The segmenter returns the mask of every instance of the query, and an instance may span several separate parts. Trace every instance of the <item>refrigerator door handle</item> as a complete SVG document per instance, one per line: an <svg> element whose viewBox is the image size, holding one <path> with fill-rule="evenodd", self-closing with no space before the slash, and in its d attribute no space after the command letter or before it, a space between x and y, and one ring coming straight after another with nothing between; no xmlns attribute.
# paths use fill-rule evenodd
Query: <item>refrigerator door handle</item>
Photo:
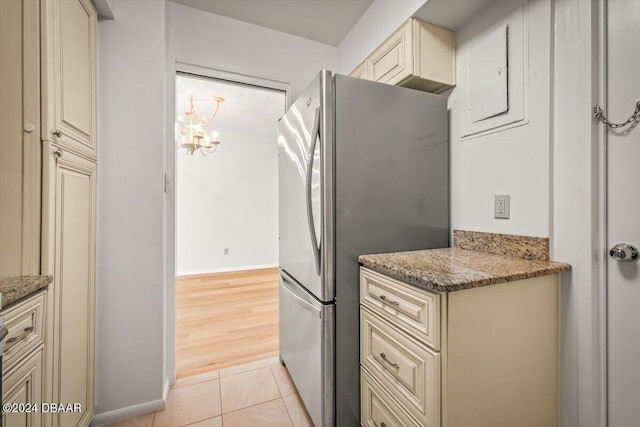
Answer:
<svg viewBox="0 0 640 427"><path fill-rule="evenodd" d="M311 135L312 141L310 145L307 160L306 183L306 207L308 223L315 263L316 273L320 276L321 258L320 249L316 235L312 207L312 180L314 155L317 142L320 137L320 108L317 106L315 116L313 130Z"/></svg>
<svg viewBox="0 0 640 427"><path fill-rule="evenodd" d="M284 272L281 272L281 276L283 284L283 289L303 307L308 310L312 312L317 314L321 319L322 315L322 310L314 305L308 301L299 296L292 288L297 285L290 280Z"/></svg>

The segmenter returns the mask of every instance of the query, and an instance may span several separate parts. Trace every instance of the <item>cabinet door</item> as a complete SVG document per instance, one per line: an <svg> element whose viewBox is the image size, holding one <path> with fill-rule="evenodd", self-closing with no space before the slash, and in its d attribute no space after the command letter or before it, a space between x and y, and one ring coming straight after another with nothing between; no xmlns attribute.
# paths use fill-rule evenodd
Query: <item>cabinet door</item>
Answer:
<svg viewBox="0 0 640 427"><path fill-rule="evenodd" d="M40 271L40 186L41 177L39 62L39 1L0 1L0 130L0 243L0 277L27 275L37 275Z"/></svg>
<svg viewBox="0 0 640 427"><path fill-rule="evenodd" d="M367 80L369 79L368 75L368 71L367 67L368 65L367 61L364 61L359 65L351 72L350 76L353 77Z"/></svg>
<svg viewBox="0 0 640 427"><path fill-rule="evenodd" d="M95 163L53 146L49 148L50 154L45 168L47 179L44 184L49 192L47 206L54 206L46 213L48 220L48 249L44 254L49 264L46 269L52 272L54 279L52 296L53 328L53 402L81 403L83 411L79 412L53 414L53 426L87 426L93 413L94 345L94 286L95 240Z"/></svg>
<svg viewBox="0 0 640 427"><path fill-rule="evenodd" d="M43 402L43 351L41 347L3 377L3 404L39 404ZM33 427L40 426L42 415L38 406L38 412L2 412L2 425L6 427Z"/></svg>
<svg viewBox="0 0 640 427"><path fill-rule="evenodd" d="M43 78L43 138L95 160L96 153L96 126L95 122L96 108L95 98L96 84L96 53L95 49L96 13L90 0L49 0L42 2L43 48L42 74Z"/></svg>
<svg viewBox="0 0 640 427"><path fill-rule="evenodd" d="M413 71L413 57L412 22L410 19L382 44L367 60L368 68L368 78L375 81L394 85L400 83L411 75Z"/></svg>

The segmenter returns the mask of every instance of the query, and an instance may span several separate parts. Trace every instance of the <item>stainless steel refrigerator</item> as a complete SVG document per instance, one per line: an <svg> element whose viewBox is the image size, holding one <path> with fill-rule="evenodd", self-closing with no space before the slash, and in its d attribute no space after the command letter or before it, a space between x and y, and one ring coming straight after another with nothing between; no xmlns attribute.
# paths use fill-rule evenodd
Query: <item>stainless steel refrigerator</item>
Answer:
<svg viewBox="0 0 640 427"><path fill-rule="evenodd" d="M280 274L280 354L315 425L320 426L354 427L360 425L359 314L359 274L357 257L361 254L430 248L448 246L449 230L447 107L445 97L340 75L323 70L304 91L279 122L279 252Z"/></svg>

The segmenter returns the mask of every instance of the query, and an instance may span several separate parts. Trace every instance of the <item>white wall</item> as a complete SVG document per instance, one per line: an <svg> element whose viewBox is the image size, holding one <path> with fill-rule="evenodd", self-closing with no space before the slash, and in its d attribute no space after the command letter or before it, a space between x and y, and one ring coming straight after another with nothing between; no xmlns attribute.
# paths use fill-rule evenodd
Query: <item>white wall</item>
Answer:
<svg viewBox="0 0 640 427"><path fill-rule="evenodd" d="M163 238L163 182L164 113L166 82L166 50L165 31L166 5L164 1L111 0L111 5L117 20L98 22L98 167L96 349L96 416L93 423L98 424L163 407L163 390L166 374L163 367L165 335L164 331Z"/></svg>
<svg viewBox="0 0 640 427"><path fill-rule="evenodd" d="M348 74L371 53L405 21L413 15L428 0L375 0L338 46L338 56L337 73Z"/></svg>
<svg viewBox="0 0 640 427"><path fill-rule="evenodd" d="M551 3L545 0L533 0L528 5L529 37L529 81L524 84L529 96L529 123L475 138L460 140L460 111L465 107L461 101L461 95L465 88L459 86L451 91L448 104L450 112L451 188L451 229L461 229L545 237L549 236L550 160L551 54ZM497 2L465 25L457 34L457 57L458 79L466 70L465 48L473 44L484 34L499 26L511 10L518 7L518 1L504 0ZM511 219L494 219L494 196L498 194L511 194Z"/></svg>
<svg viewBox="0 0 640 427"><path fill-rule="evenodd" d="M285 112L285 92L181 76L176 80L176 91L178 115L188 111L190 95L196 96L196 110L201 117L209 117L213 112L215 103L205 101L221 95L225 99L210 127L220 133L221 144L215 153L205 156L198 153L188 157L183 149L176 151L177 189L177 274L181 275L278 266L278 143L278 120ZM228 255L223 254L225 247L229 249Z"/></svg>

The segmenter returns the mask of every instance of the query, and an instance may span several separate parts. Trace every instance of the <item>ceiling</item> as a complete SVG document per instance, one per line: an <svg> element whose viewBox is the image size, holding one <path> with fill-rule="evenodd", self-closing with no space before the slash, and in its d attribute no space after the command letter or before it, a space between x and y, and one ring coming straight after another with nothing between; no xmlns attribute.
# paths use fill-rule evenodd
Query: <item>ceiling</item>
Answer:
<svg viewBox="0 0 640 427"><path fill-rule="evenodd" d="M369 7L374 0L170 0L176 3L283 32L295 35L333 46L337 46Z"/></svg>

